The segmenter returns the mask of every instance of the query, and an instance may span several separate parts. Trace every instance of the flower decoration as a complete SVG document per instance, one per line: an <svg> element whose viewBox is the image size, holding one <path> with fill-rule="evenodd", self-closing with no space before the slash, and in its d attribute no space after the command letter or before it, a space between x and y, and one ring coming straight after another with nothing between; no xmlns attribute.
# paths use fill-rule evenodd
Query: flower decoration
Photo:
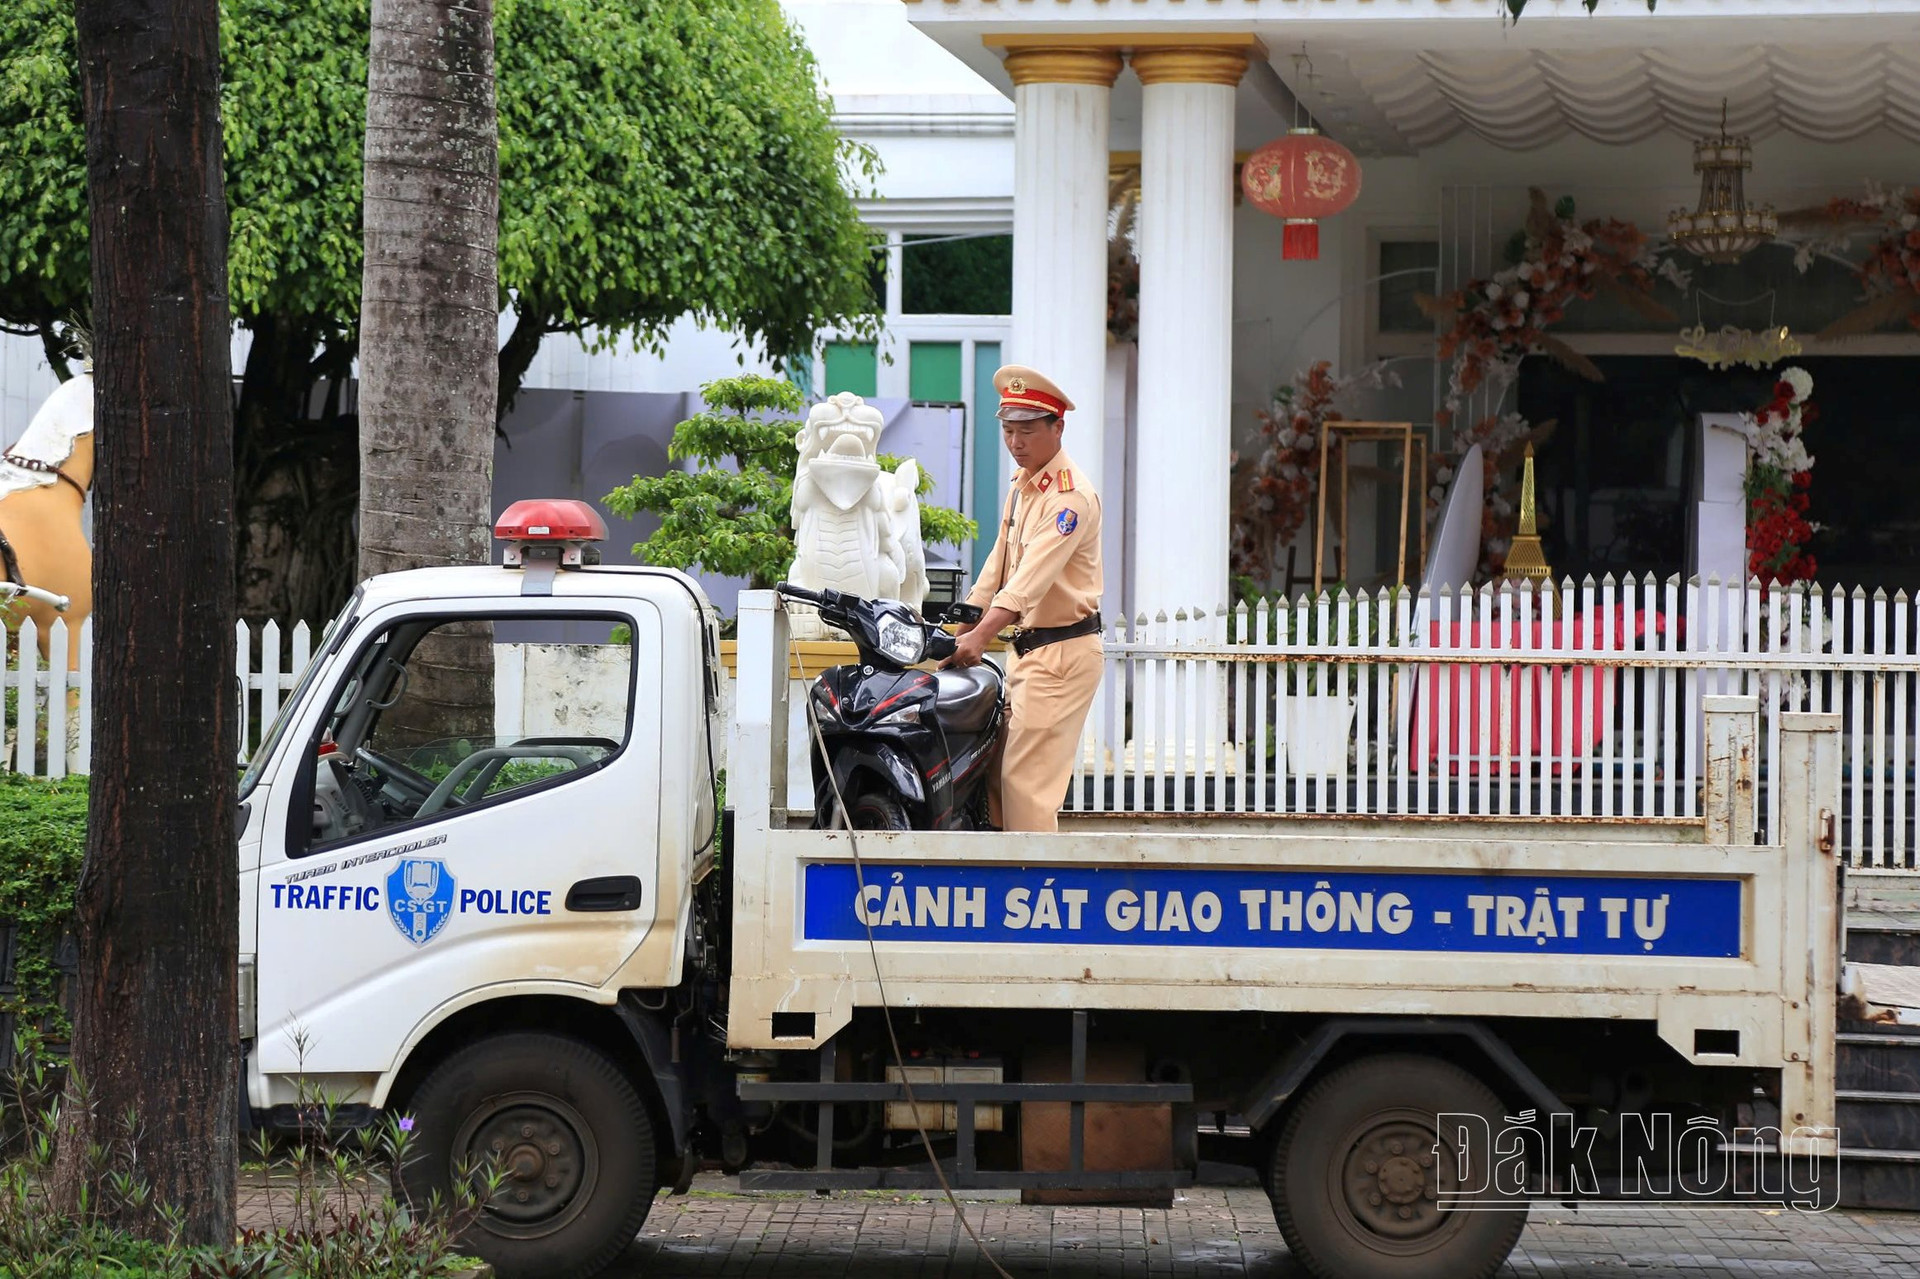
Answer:
<svg viewBox="0 0 1920 1279"><path fill-rule="evenodd" d="M1489 278L1471 281L1460 290L1440 298L1423 297L1419 302L1426 314L1450 322L1438 343L1438 357L1451 362L1448 390L1439 424L1449 424L1471 393L1485 386L1500 390L1515 379L1521 359L1531 354L1545 354L1592 381L1604 380L1591 361L1546 332L1564 316L1568 304L1607 292L1662 323L1677 319L1651 297L1655 274L1674 275L1674 267L1663 266L1646 235L1633 225L1610 218L1575 222L1573 201L1565 197L1550 209L1544 192L1533 187L1528 221L1508 245L1513 265Z"/></svg>
<svg viewBox="0 0 1920 1279"><path fill-rule="evenodd" d="M1137 189L1116 191L1110 194L1109 232L1107 270L1107 330L1109 344L1138 341L1139 317L1138 299L1140 276L1139 264L1133 248L1133 235L1138 206Z"/></svg>
<svg viewBox="0 0 1920 1279"><path fill-rule="evenodd" d="M1790 583L1812 579L1817 563L1806 548L1818 526L1806 519L1813 458L1806 450L1802 432L1817 414L1810 400L1814 380L1802 368L1790 367L1782 373L1768 405L1742 422L1751 455L1746 482L1748 573L1764 582Z"/></svg>
<svg viewBox="0 0 1920 1279"><path fill-rule="evenodd" d="M1498 395L1516 379L1523 358L1542 353L1590 381L1605 380L1591 360L1546 332L1575 300L1590 300L1603 292L1661 323L1677 323L1677 318L1651 296L1656 275L1685 286L1686 274L1659 253L1637 226L1614 219L1575 220L1575 203L1565 196L1551 207L1543 190L1531 188L1527 222L1508 242L1509 267L1440 298L1420 297L1423 312L1447 324L1436 345L1439 359L1451 362L1445 404L1435 415L1437 427L1451 426L1470 395L1484 387ZM1433 479L1428 492L1429 519L1436 513L1454 469L1474 444L1479 444L1487 471L1480 574L1490 578L1500 572L1514 531L1517 497L1513 465L1526 441L1541 442L1553 424L1531 425L1517 413L1493 413L1453 432L1453 452L1433 458Z"/></svg>
<svg viewBox="0 0 1920 1279"><path fill-rule="evenodd" d="M1782 215L1783 225L1798 229L1813 228L1813 235L1796 247L1796 266L1804 271L1817 253L1835 254L1848 248L1854 234L1864 231L1877 235L1863 262L1855 269L1867 295L1861 305L1824 328L1817 337L1823 340L1860 336L1902 319L1911 327L1920 330L1920 191L1899 188L1889 191L1870 185L1864 198L1838 198L1823 206Z"/></svg>
<svg viewBox="0 0 1920 1279"><path fill-rule="evenodd" d="M1333 406L1351 391L1398 383L1379 363L1344 378L1333 373L1331 361L1321 360L1297 374L1289 384L1277 388L1270 406L1257 414L1259 452L1243 470L1236 454L1236 488L1230 541L1232 574L1264 584L1272 580L1277 556L1309 522L1318 488L1319 447L1324 423L1344 418Z"/></svg>

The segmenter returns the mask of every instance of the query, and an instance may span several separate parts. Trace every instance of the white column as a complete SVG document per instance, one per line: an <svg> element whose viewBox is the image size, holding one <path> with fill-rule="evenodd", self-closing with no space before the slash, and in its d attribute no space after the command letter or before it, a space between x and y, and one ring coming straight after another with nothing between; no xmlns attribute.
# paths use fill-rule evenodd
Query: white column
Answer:
<svg viewBox="0 0 1920 1279"><path fill-rule="evenodd" d="M1118 53L1106 49L1024 48L1009 52L1006 63L1015 84L1015 176L1012 326L1003 361L1031 366L1054 380L1077 406L1068 416L1065 446L1097 490L1108 474L1103 457L1106 350L1107 200L1111 86L1122 65ZM1011 463L1003 452L1000 459L1002 477L1011 476Z"/></svg>
<svg viewBox="0 0 1920 1279"><path fill-rule="evenodd" d="M1247 51L1234 48L1165 48L1135 52L1132 63L1144 86L1141 167L1138 405L1133 522L1134 609L1149 614L1197 605L1212 610L1228 600L1233 145L1235 88L1246 66Z"/></svg>

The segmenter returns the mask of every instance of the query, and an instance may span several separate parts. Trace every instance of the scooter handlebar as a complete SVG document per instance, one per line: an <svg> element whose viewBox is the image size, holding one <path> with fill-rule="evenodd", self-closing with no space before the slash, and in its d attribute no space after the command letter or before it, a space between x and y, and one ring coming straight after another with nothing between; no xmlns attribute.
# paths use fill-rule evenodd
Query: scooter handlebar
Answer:
<svg viewBox="0 0 1920 1279"><path fill-rule="evenodd" d="M30 586L18 584L8 581L0 581L0 602L8 602L21 597L49 605L57 611L64 612L70 607L71 601L69 597Z"/></svg>
<svg viewBox="0 0 1920 1279"><path fill-rule="evenodd" d="M782 596L817 605L824 602L823 597L819 592L815 592L788 582L782 581L775 584L776 593Z"/></svg>

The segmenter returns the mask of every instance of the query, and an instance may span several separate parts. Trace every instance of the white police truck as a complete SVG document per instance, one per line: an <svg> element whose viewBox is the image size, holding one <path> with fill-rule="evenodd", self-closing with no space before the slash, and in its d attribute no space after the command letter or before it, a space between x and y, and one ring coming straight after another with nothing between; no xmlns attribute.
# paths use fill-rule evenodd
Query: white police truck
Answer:
<svg viewBox="0 0 1920 1279"><path fill-rule="evenodd" d="M632 1242L653 1203L713 1160L763 1188L1017 1188L1031 1197L1139 1203L1192 1184L1201 1155L1236 1144L1260 1170L1288 1244L1316 1275L1472 1279L1495 1271L1520 1234L1530 1197L1808 1195L1835 1152L1834 1037L1840 925L1831 824L1840 787L1833 716L1788 716L1773 784L1786 787L1772 844L1755 844L1739 818L1752 752L1752 704L1709 708L1710 773L1702 828L1414 823L1343 829L1222 817L1183 824L1115 817L1053 835L813 829L815 813L787 811L790 664L785 612L769 591L742 595L723 815L718 806L723 666L713 614L696 583L673 571L594 564L603 525L584 503L519 503L501 520L505 565L417 570L366 581L335 621L259 748L242 784L243 1021L251 1118L290 1123L306 1089L327 1089L356 1116L411 1115L415 1156L399 1174L409 1194L429 1194L483 1164L503 1178L471 1240L504 1276L591 1276Z"/></svg>

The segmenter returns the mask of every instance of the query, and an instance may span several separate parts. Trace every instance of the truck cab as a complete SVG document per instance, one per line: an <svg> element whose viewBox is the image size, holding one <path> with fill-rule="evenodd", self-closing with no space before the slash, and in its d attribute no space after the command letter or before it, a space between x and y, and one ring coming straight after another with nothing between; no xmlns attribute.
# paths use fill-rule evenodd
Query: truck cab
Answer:
<svg viewBox="0 0 1920 1279"><path fill-rule="evenodd" d="M716 850L717 637L705 596L689 577L667 570L585 567L558 574L533 568L426 568L365 583L333 623L242 778L240 861L247 1104L267 1121L322 1093L363 1115L411 1098L463 1044L522 1025L635 1047L622 1021L621 991L667 991L683 985L691 889ZM544 1140L514 1139L528 1220L609 1168L584 1116L540 1113L523 1105L504 1107L490 1121L505 1137L531 1125Z"/></svg>

